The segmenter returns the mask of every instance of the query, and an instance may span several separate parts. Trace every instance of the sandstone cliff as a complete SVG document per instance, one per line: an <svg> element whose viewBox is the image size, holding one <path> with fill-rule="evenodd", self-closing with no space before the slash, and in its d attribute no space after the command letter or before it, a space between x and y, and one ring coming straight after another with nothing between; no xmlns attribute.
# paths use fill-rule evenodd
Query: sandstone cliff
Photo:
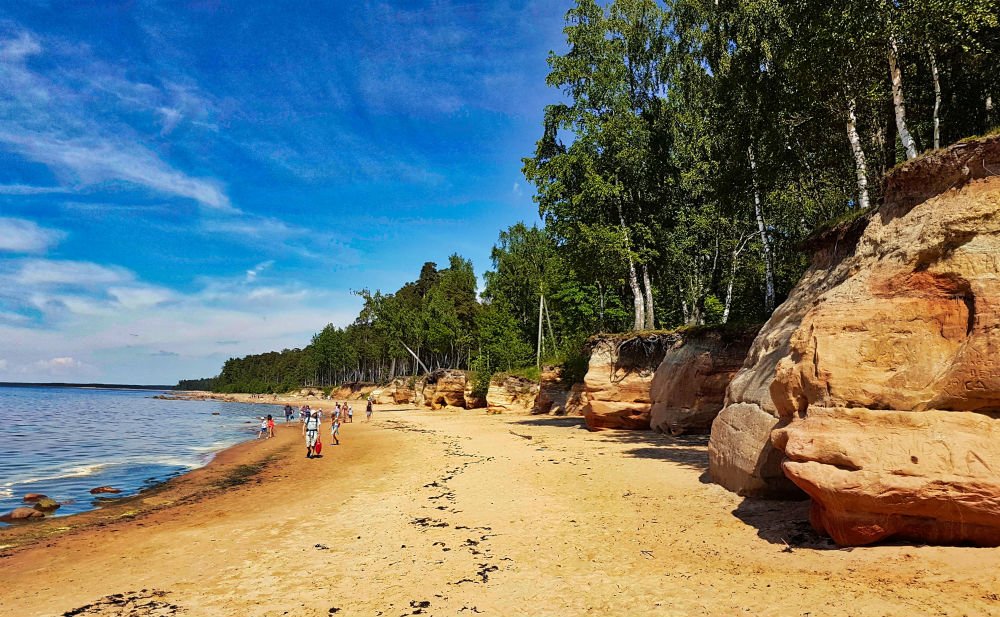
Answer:
<svg viewBox="0 0 1000 617"><path fill-rule="evenodd" d="M493 413L527 413L534 405L540 387L537 382L521 377L507 375L509 376L496 376L491 380L486 397L487 409Z"/></svg>
<svg viewBox="0 0 1000 617"><path fill-rule="evenodd" d="M681 332L679 338L666 352L654 375L651 385L651 427L657 432L678 435L686 433L704 433L709 431L713 421L723 406L726 389L733 377L741 368L759 326L742 328L724 327L695 329Z"/></svg>
<svg viewBox="0 0 1000 617"><path fill-rule="evenodd" d="M588 342L590 349L590 359L582 390L583 414L588 428L594 430L607 428L626 429L650 429L651 385L655 370L663 358L666 349L678 340L678 336L671 333L650 333L618 336L600 335L591 338Z"/></svg>
<svg viewBox="0 0 1000 617"><path fill-rule="evenodd" d="M440 409L446 407L466 408L465 394L467 381L465 372L459 370L445 369L438 369L430 373L424 378L422 391L424 403L432 409Z"/></svg>
<svg viewBox="0 0 1000 617"><path fill-rule="evenodd" d="M583 396L583 384L574 384L568 387L563 379L563 367L547 366L542 369L540 377L539 390L531 411L532 414L568 415L582 415L585 402Z"/></svg>
<svg viewBox="0 0 1000 617"><path fill-rule="evenodd" d="M713 425L709 447L711 476L719 483L743 494L787 493L790 480L813 498L812 523L842 544L861 544L896 535L925 541L1000 544L1000 445L995 437L1000 429L1000 213L1000 137L958 145L907 164L887 177L884 203L872 215L829 232L803 279L759 333L744 367L729 386L726 406Z"/></svg>

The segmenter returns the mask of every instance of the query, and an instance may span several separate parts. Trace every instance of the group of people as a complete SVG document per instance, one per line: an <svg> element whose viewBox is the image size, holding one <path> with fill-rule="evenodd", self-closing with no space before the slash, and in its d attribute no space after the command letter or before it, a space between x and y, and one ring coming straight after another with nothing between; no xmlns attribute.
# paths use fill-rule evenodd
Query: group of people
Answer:
<svg viewBox="0 0 1000 617"><path fill-rule="evenodd" d="M313 410L307 405L303 405L299 411L299 417L302 429L302 433L305 438L307 451L306 458L312 458L317 454L317 443L321 443L320 434L323 413L322 409ZM340 429L342 416L346 417L346 423L353 423L353 407L345 402L336 404L332 412L331 437L335 445L340 445ZM369 397L366 408L366 421L370 421L373 413L373 401ZM290 420L293 410L290 405L285 405L286 422Z"/></svg>

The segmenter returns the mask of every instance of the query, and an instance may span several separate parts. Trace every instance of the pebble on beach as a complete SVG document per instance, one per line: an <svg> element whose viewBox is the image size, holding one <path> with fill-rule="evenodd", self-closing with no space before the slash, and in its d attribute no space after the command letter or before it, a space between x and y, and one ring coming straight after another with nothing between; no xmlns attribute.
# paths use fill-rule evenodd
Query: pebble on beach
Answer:
<svg viewBox="0 0 1000 617"><path fill-rule="evenodd" d="M7 522L36 518L40 518L44 517L44 513L33 508L23 507L18 507L0 516L0 521Z"/></svg>
<svg viewBox="0 0 1000 617"><path fill-rule="evenodd" d="M121 490L110 486L101 486L90 490L90 494L117 494L122 492Z"/></svg>

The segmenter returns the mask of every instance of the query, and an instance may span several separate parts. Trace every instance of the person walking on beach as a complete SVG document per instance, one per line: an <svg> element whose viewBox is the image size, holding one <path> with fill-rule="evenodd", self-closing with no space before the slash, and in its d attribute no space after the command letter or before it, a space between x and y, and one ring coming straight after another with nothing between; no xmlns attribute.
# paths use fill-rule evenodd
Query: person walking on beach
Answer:
<svg viewBox="0 0 1000 617"><path fill-rule="evenodd" d="M331 433L331 437L334 441L334 445L339 445L339 437L340 421L339 417L334 417L332 424Z"/></svg>
<svg viewBox="0 0 1000 617"><path fill-rule="evenodd" d="M315 446L318 440L321 421L317 413L307 416L302 426L302 434L304 435L307 449L307 458L312 458Z"/></svg>
<svg viewBox="0 0 1000 617"><path fill-rule="evenodd" d="M275 428L275 423L272 415L268 413L267 418L267 426L268 438L272 438L276 435L274 434Z"/></svg>
<svg viewBox="0 0 1000 617"><path fill-rule="evenodd" d="M373 403L370 397L367 402L366 411L366 421L370 421L373 413Z"/></svg>
<svg viewBox="0 0 1000 617"><path fill-rule="evenodd" d="M351 405L347 405L347 419L348 423L353 423L353 408Z"/></svg>
<svg viewBox="0 0 1000 617"><path fill-rule="evenodd" d="M268 420L264 417L260 417L259 433L258 433L257 439L263 438L267 435L268 431Z"/></svg>
<svg viewBox="0 0 1000 617"><path fill-rule="evenodd" d="M290 405L286 404L284 407L284 412L285 416L286 424L290 422L294 412Z"/></svg>

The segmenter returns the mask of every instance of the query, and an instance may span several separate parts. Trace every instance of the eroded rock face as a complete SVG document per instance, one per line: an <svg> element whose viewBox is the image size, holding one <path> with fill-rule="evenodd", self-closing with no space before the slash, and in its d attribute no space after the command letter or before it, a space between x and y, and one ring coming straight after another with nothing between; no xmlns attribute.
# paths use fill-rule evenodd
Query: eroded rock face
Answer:
<svg viewBox="0 0 1000 617"><path fill-rule="evenodd" d="M647 338L640 336L630 339L598 338L591 341L591 352L588 369L583 384L583 413L588 429L595 430L608 428L646 430L650 429L651 386L655 369L662 359L664 349L677 339L665 334Z"/></svg>
<svg viewBox="0 0 1000 617"><path fill-rule="evenodd" d="M474 386L475 384L467 379L464 396L465 396L465 405L467 409L478 409L487 407L487 398L474 392Z"/></svg>
<svg viewBox="0 0 1000 617"><path fill-rule="evenodd" d="M651 384L651 428L657 432L675 435L708 432L715 418L723 407L726 389L733 377L742 366L757 329L751 328L746 331L728 330L703 330L686 333L668 350L656 371Z"/></svg>
<svg viewBox="0 0 1000 617"><path fill-rule="evenodd" d="M571 395L571 391L563 382L563 368L556 366L544 366L541 372L538 393L531 410L531 414L567 415L567 404Z"/></svg>
<svg viewBox="0 0 1000 617"><path fill-rule="evenodd" d="M440 409L444 407L454 407L465 408L466 375L463 371L444 369L439 369L431 373L426 377L423 392L424 403L433 409Z"/></svg>
<svg viewBox="0 0 1000 617"><path fill-rule="evenodd" d="M491 381L486 398L488 409L494 413L526 413L533 408L539 391L539 384L524 377L508 376L498 383Z"/></svg>
<svg viewBox="0 0 1000 617"><path fill-rule="evenodd" d="M813 499L811 522L841 545L866 544L892 536L932 543L968 542L983 545L1000 545L1000 477L995 468L1000 462L1000 421L978 413L943 411L904 411L810 407L806 414L772 436L787 457L783 465L786 474Z"/></svg>
<svg viewBox="0 0 1000 617"><path fill-rule="evenodd" d="M860 544L895 535L930 542L968 542L1000 545L1000 483L1000 447L995 446L1000 406L1000 180L986 170L1000 168L1000 138L960 145L903 166L887 180L886 199L877 212L852 226L841 228L817 255L813 265L758 336L745 365L728 389L727 406L714 423L709 447L711 476L723 485L746 494L781 492L785 487L776 473L782 449L787 458L781 465L784 475L814 499L812 523L842 544ZM771 442L764 435L768 423L777 427Z"/></svg>

